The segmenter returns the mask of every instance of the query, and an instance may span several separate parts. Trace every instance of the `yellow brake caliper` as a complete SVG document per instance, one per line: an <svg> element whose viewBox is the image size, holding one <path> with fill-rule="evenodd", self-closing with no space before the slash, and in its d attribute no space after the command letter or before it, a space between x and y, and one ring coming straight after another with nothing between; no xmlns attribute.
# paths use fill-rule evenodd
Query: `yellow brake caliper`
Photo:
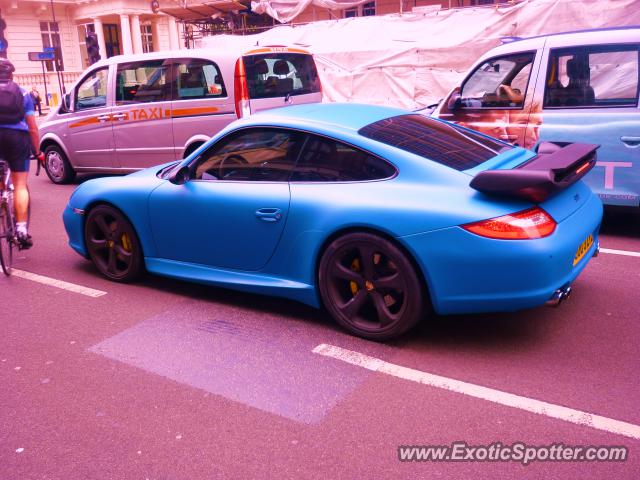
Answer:
<svg viewBox="0 0 640 480"><path fill-rule="evenodd" d="M121 239L122 245L125 251L130 252L132 251L132 247L130 239L126 233L122 233Z"/></svg>
<svg viewBox="0 0 640 480"><path fill-rule="evenodd" d="M351 270L355 272L360 272L360 262L358 258L354 258L350 266ZM359 289L357 283L354 281L350 281L350 288L353 296L355 296Z"/></svg>

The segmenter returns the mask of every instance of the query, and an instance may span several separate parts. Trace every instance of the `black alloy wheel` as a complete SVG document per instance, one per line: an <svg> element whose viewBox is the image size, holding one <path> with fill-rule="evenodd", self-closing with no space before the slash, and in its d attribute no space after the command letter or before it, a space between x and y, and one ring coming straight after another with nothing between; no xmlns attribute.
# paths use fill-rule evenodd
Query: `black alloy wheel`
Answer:
<svg viewBox="0 0 640 480"><path fill-rule="evenodd" d="M141 272L143 268L143 253L136 233L132 225L120 211L108 205L100 205L90 210L85 223L85 242L90 258L101 274L112 280L120 282L128 282L134 280Z"/></svg>
<svg viewBox="0 0 640 480"><path fill-rule="evenodd" d="M373 340L387 340L400 335L414 326L423 316L427 300L423 294L422 283L411 262L403 251L391 242L379 236L364 232L348 234L333 241L326 250L321 260L319 268L319 289L324 306L338 323L351 332L361 337Z"/></svg>

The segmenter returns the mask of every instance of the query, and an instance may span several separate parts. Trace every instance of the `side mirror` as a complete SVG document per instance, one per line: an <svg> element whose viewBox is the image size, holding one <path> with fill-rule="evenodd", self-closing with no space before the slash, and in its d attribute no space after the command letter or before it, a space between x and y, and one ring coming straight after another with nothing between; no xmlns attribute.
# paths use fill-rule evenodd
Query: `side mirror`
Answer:
<svg viewBox="0 0 640 480"><path fill-rule="evenodd" d="M70 93L66 93L62 98L62 109L67 112L71 111L71 100Z"/></svg>
<svg viewBox="0 0 640 480"><path fill-rule="evenodd" d="M181 185L185 183L189 180L189 166L183 166L174 170L167 178L172 184L177 185Z"/></svg>
<svg viewBox="0 0 640 480"><path fill-rule="evenodd" d="M461 100L461 96L459 92L454 92L449 98L447 104L447 108L450 110L455 110L461 107L462 102Z"/></svg>

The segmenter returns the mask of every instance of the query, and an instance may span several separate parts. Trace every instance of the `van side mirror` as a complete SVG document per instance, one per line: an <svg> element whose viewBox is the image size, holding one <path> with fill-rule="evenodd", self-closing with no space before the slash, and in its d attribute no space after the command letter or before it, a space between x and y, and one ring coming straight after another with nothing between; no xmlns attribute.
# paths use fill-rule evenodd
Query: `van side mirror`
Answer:
<svg viewBox="0 0 640 480"><path fill-rule="evenodd" d="M62 109L67 112L71 112L71 100L70 93L66 93L62 98Z"/></svg>
<svg viewBox="0 0 640 480"><path fill-rule="evenodd" d="M186 183L189 179L189 167L185 165L173 171L167 178L172 184L177 185L181 185Z"/></svg>

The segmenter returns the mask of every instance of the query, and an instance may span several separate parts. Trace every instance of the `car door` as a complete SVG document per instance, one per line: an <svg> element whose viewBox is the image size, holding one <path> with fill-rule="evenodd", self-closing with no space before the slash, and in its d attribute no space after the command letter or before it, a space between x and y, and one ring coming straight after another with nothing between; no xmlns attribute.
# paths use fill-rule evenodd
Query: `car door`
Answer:
<svg viewBox="0 0 640 480"><path fill-rule="evenodd" d="M203 136L208 139L237 118L234 109L233 99L229 95L229 88L233 89L233 85L226 85L220 69L216 63L210 60L195 58L174 59L175 85L172 103L172 111L175 152L177 158L183 158L185 151L185 147L199 141Z"/></svg>
<svg viewBox="0 0 640 480"><path fill-rule="evenodd" d="M584 179L606 204L638 206L640 202L640 112L638 105L640 38L630 39L631 31L613 31L608 33L607 38L597 43L587 35L549 37L537 89L544 92L542 115L538 127L540 141L597 143L601 145L597 152L597 165Z"/></svg>
<svg viewBox="0 0 640 480"><path fill-rule="evenodd" d="M452 121L510 143L528 147L525 134L528 120L533 104L535 82L531 81L539 67L540 57L535 50L511 53L490 58L478 65L464 81L459 90L451 95L452 99L440 107L439 117L445 120Z"/></svg>
<svg viewBox="0 0 640 480"><path fill-rule="evenodd" d="M77 85L74 89L73 111L67 115L67 129L69 136L70 161L74 167L86 167L111 169L114 164L114 146L113 129L111 119L111 107L108 101L109 67L105 66L96 69L88 73Z"/></svg>
<svg viewBox="0 0 640 480"><path fill-rule="evenodd" d="M116 164L123 169L139 169L166 162L175 159L171 111L171 92L172 86L170 70L170 61L161 59L121 63L117 65L115 80L115 105L112 111L113 132L116 149Z"/></svg>
<svg viewBox="0 0 640 480"><path fill-rule="evenodd" d="M267 128L247 128L231 133L208 148L191 164L190 180L180 186L167 182L151 193L149 204L150 218L158 254L161 258L221 268L249 271L260 270L270 259L278 244L288 217L290 196L288 180L299 149L301 135L295 131Z"/></svg>

